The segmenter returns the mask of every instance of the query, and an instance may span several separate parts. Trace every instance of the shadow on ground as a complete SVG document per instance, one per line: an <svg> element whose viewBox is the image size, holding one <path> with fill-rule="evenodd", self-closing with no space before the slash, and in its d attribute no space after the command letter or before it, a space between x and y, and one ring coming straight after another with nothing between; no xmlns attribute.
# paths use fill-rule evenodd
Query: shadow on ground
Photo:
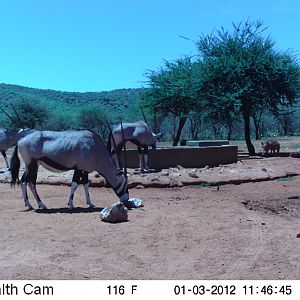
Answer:
<svg viewBox="0 0 300 300"><path fill-rule="evenodd" d="M54 214L59 213L68 214L87 213L91 213L98 212L98 213L104 208L98 207L91 208L77 207L73 208L75 209L70 209L66 207L64 208L59 208L41 209L37 209L34 211L35 213L46 214Z"/></svg>

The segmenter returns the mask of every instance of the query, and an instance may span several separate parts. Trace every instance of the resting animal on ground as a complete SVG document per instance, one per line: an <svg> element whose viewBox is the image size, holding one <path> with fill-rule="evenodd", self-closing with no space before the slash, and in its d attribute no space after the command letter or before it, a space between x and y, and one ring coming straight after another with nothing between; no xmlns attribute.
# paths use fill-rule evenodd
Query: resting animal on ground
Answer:
<svg viewBox="0 0 300 300"><path fill-rule="evenodd" d="M123 134L121 124L115 125L112 130L112 134L110 134L108 139L107 146L108 150L111 152L116 163L118 164L117 155L118 157L121 153L124 145L124 141L130 141L138 147L139 157L139 166L142 171L148 171L148 147L151 146L154 150L156 147L156 143L160 138L162 134L154 134L149 128L147 124L143 121L139 121L134 123L123 123ZM115 144L113 143L115 139Z"/></svg>
<svg viewBox="0 0 300 300"><path fill-rule="evenodd" d="M23 195L25 205L29 210L33 208L29 202L27 191L28 184L38 204L38 208L46 209L37 192L36 187L36 183L39 164L51 171L56 172L71 170L75 170L73 176L68 204L69 208L74 208L73 199L75 191L81 182L84 186L87 204L91 207L94 207L89 195L88 188L89 188L88 175L91 172L96 171L105 177L106 181L113 189L121 201L126 207L130 206L127 184L127 179L124 175L122 170L118 169L106 147L105 143L99 135L89 130L65 131L61 132L49 131L39 131L37 130L19 140L11 160L11 174L12 178L11 182L12 186L16 184L18 178L20 166L20 161L18 155L19 150L25 164L25 172L21 178L20 183Z"/></svg>
<svg viewBox="0 0 300 300"><path fill-rule="evenodd" d="M2 154L5 160L7 168L9 168L9 166L7 158L6 151L10 148L16 145L19 139L23 137L27 134L31 132L33 130L29 129L13 130L8 129L0 128L0 151Z"/></svg>

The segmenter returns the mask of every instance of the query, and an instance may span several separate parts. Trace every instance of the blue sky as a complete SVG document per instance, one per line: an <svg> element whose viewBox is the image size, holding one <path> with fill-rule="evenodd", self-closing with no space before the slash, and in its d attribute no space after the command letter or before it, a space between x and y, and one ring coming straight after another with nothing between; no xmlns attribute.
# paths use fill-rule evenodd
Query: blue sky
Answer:
<svg viewBox="0 0 300 300"><path fill-rule="evenodd" d="M163 60L172 60L187 54L196 54L196 48L193 42L182 39L180 35L196 40L201 33L208 34L215 28L223 27L231 29L231 24L247 18L251 20L261 19L268 28L267 32L273 37L279 49L289 49L300 51L300 0L254 0L250 1L230 0L115 0L0 0L0 83L18 84L31 87L69 91L100 91L121 88L131 88L145 86L145 70L154 70L163 64Z"/></svg>

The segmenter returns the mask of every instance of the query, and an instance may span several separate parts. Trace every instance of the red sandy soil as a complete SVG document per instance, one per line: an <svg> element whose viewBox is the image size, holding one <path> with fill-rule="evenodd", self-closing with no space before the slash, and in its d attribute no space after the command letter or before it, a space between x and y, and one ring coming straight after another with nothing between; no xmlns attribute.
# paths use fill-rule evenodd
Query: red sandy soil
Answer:
<svg viewBox="0 0 300 300"><path fill-rule="evenodd" d="M111 188L100 187L91 188L91 196L96 206L96 209L88 209L84 200L84 192L81 186L76 193L74 203L77 208L73 210L67 209L67 201L70 190L68 186L57 186L60 180L67 182L69 175L63 180L62 174L53 181L42 172L39 178L52 184L39 184L38 189L40 196L49 209L45 211L24 211L24 206L19 187L12 189L5 183L0 183L1 200L0 205L0 279L180 279L300 279L300 175L300 159L292 158L271 158L247 160L232 165L192 170L186 170L179 167L155 173L141 175L131 169L130 184L138 187L129 189L131 197L140 197L144 202L144 208L129 210L129 222L113 224L102 222L99 217L99 211L117 200ZM168 182L158 188L149 187L151 183ZM29 194L32 206L36 206L33 196ZM8 181L4 172L0 179L4 182ZM212 182L215 186L207 187L203 182ZM92 180L101 180L93 175ZM274 180L283 177L287 178Z"/></svg>

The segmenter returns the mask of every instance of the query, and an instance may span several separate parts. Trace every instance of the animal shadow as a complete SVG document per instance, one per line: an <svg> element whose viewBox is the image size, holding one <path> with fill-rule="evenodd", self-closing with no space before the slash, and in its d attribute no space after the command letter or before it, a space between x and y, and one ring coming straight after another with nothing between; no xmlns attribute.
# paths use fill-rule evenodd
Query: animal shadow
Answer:
<svg viewBox="0 0 300 300"><path fill-rule="evenodd" d="M70 209L66 207L64 208L59 208L41 209L37 209L36 208L35 213L46 214L54 214L58 213L69 214L88 213L100 212L103 208L97 207L90 208L88 207L75 207L74 209Z"/></svg>

